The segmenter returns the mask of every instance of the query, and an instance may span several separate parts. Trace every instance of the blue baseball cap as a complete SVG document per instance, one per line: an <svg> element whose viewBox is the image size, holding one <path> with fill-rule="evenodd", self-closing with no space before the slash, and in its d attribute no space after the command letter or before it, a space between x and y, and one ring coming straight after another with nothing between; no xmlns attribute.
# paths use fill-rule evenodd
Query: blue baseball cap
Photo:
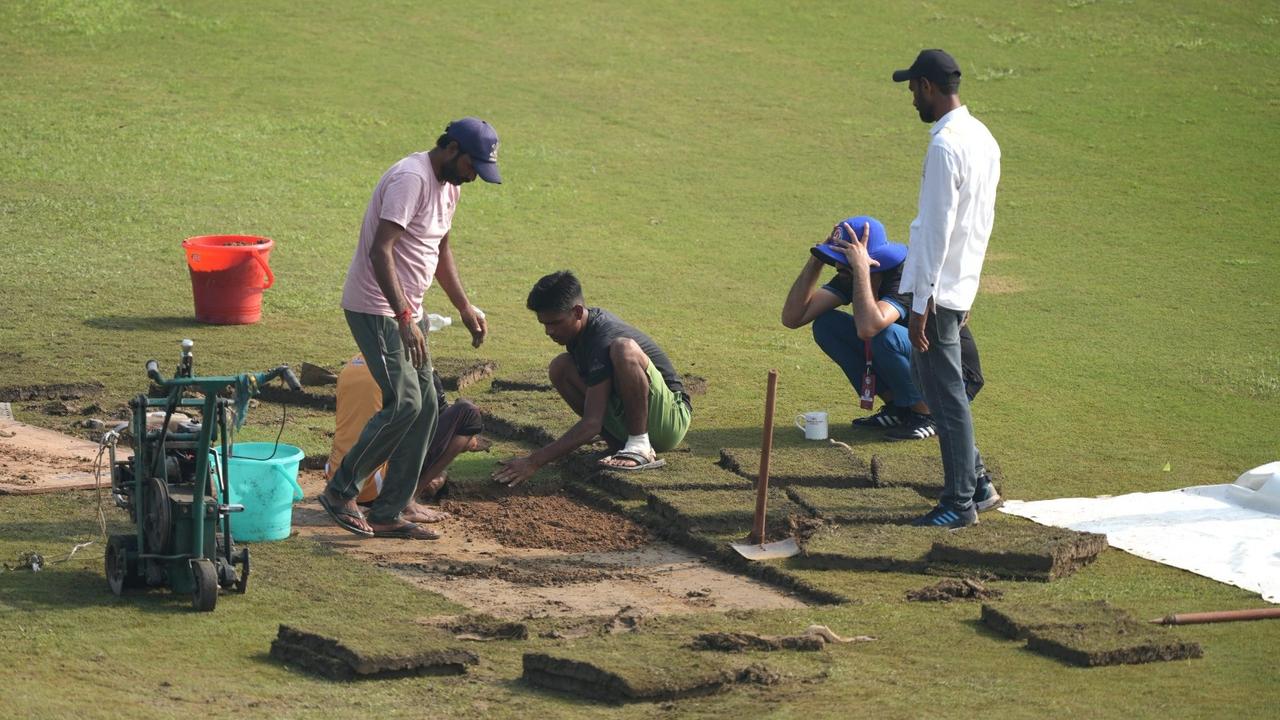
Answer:
<svg viewBox="0 0 1280 720"><path fill-rule="evenodd" d="M457 142L460 149L470 157L477 174L486 182L500 184L501 180L497 164L497 157L499 142L496 131L486 121L473 117L466 117L452 122L446 127L445 134Z"/></svg>
<svg viewBox="0 0 1280 720"><path fill-rule="evenodd" d="M907 253L907 246L889 241L882 222L870 216L854 216L841 221L840 235L846 241L852 243L853 239L842 226L846 224L854 230L855 234L860 234L864 225L869 225L867 248L869 256L878 262L879 266L870 266L870 272L883 272L895 268L905 260ZM811 248L811 254L824 263L840 269L849 269L849 265L843 252L826 241Z"/></svg>

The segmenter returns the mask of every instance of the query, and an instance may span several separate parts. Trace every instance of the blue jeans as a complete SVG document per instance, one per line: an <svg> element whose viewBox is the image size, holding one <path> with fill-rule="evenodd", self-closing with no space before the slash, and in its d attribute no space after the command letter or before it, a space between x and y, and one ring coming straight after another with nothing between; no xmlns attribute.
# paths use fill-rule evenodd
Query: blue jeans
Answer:
<svg viewBox="0 0 1280 720"><path fill-rule="evenodd" d="M891 324L871 339L873 356L872 367L876 377L877 391L881 394L890 393L892 405L907 408L921 401L923 397L912 378L911 367L911 348L907 328L895 323ZM842 370L853 387L856 394L860 394L866 364L864 341L858 337L853 315L833 308L817 317L812 324L813 337L818 345Z"/></svg>
<svg viewBox="0 0 1280 720"><path fill-rule="evenodd" d="M914 351L912 357L913 374L931 410L937 430L945 483L940 503L962 510L972 505L981 461L975 444L971 413L962 370L959 331L966 313L939 307L928 319L925 333L930 348L924 353Z"/></svg>

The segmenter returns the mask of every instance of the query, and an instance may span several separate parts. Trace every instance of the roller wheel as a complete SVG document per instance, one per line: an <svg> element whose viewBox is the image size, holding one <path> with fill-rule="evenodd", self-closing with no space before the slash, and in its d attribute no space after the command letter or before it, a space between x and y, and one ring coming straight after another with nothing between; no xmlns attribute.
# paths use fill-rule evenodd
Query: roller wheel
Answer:
<svg viewBox="0 0 1280 720"><path fill-rule="evenodd" d="M234 587L236 592L243 595L247 590L250 572L249 548L243 547L237 555L240 566L238 577Z"/></svg>
<svg viewBox="0 0 1280 720"><path fill-rule="evenodd" d="M129 551L136 547L136 538L128 535L113 535L109 538L105 551L105 572L110 591L117 596L122 595L125 588L135 586L128 557Z"/></svg>
<svg viewBox="0 0 1280 720"><path fill-rule="evenodd" d="M151 478L146 484L146 509L144 517L144 535L148 545L147 551L151 553L165 553L168 548L172 527L172 511L167 482L159 478Z"/></svg>
<svg viewBox="0 0 1280 720"><path fill-rule="evenodd" d="M209 612L215 609L219 590L217 572L213 563L205 557L191 562L194 584L192 595L193 609L202 612Z"/></svg>

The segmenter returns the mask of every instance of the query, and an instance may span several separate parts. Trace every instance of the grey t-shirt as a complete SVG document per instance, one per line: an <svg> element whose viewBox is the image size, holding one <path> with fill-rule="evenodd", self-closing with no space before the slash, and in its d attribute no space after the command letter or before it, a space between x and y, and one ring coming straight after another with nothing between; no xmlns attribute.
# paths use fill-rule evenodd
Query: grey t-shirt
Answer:
<svg viewBox="0 0 1280 720"><path fill-rule="evenodd" d="M609 348L612 341L618 338L628 338L636 342L660 372L668 388L691 406L680 377L668 356L649 336L623 321L615 315L601 308L590 307L586 324L578 336L566 346L579 374L588 386L592 386L612 377L613 369Z"/></svg>

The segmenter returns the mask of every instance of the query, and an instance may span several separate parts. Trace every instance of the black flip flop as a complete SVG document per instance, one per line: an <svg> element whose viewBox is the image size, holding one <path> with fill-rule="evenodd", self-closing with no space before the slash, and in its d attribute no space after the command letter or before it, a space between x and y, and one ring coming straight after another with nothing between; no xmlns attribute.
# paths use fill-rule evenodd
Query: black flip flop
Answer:
<svg viewBox="0 0 1280 720"><path fill-rule="evenodd" d="M381 538L419 540L435 540L440 538L439 534L429 529L420 527L417 523L407 522L388 530L374 530L373 537ZM414 535L415 531L420 531L427 535Z"/></svg>
<svg viewBox="0 0 1280 720"><path fill-rule="evenodd" d="M358 536L365 537L373 537L375 533L365 530L350 522L347 518L361 520L365 519L360 514L343 509L334 507L323 493L318 497L319 503L326 512L338 526Z"/></svg>

